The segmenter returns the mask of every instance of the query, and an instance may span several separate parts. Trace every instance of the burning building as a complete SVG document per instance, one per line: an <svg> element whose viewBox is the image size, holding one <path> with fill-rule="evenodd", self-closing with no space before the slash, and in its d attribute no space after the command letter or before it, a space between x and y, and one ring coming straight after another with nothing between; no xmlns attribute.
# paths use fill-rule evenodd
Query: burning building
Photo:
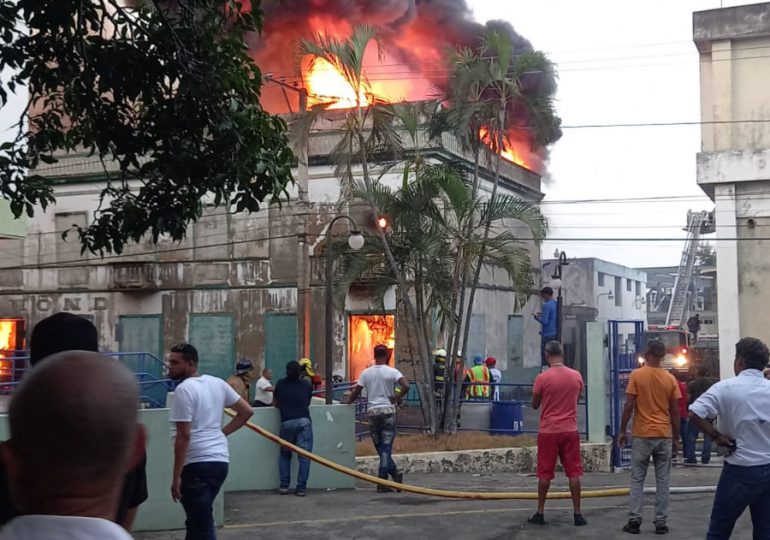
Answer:
<svg viewBox="0 0 770 540"><path fill-rule="evenodd" d="M5 256L0 261L0 316L24 320L30 328L39 319L61 310L84 315L96 323L103 351L146 351L161 357L174 342L187 341L199 348L202 371L222 377L230 375L237 357L245 356L282 374L285 363L305 354L321 366L327 338L333 341L334 374L352 380L369 364L373 344L384 342L393 347L403 370L412 379L413 355L392 294L386 298L384 308L372 306L365 294L352 290L335 310L333 335L325 336L324 319L323 245L329 232L328 226L343 195L330 155L341 135L322 126L309 135L306 203L267 207L251 215L230 213L222 208L208 207L181 244L143 242L129 245L122 255L100 259L81 252L73 234L67 242L60 233L89 222L98 208L105 170L100 160L79 155L63 156L55 166L41 166L37 172L57 179L56 206L28 221L26 238L0 241ZM384 54L368 49L365 61L371 94L392 102L425 99L428 89L446 86L448 73L443 57L447 46L477 46L485 26L472 21L468 7L460 0L383 0L375 1L313 0L265 1L266 21L263 35L250 44L259 66L282 84L265 84L263 104L275 113L298 112L298 94L288 88L306 88L310 103L347 108L361 99L330 63L297 60L296 42L320 32L343 34L362 21L379 28ZM512 379L533 375L539 365L539 335L531 315L538 301L533 297L522 312L514 312L515 294L505 273L489 271L483 275L471 322L469 353L496 356L500 368ZM533 151L528 130L515 129L528 123L523 111L512 111L499 191L539 202L544 150ZM450 135L433 143L424 134L418 142L426 162L451 163L470 169L472 162ZM553 74L536 74L528 84L532 93L553 93ZM507 32L517 51L531 50L531 45L504 22L486 24ZM488 190L495 173L489 164L481 164L482 190ZM381 181L395 185L402 180L400 172L385 173ZM303 286L303 243L309 259L307 284ZM540 257L533 245L532 258L537 266ZM304 314L299 305L304 294L307 299Z"/></svg>

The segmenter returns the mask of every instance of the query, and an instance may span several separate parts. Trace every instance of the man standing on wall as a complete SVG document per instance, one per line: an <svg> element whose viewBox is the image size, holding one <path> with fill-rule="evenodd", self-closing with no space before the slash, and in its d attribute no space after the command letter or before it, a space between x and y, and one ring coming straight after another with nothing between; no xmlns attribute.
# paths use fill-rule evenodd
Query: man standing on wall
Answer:
<svg viewBox="0 0 770 540"><path fill-rule="evenodd" d="M273 404L274 390L271 382L273 374L271 369L265 368L262 373L262 377L257 381L255 391L255 397L253 405L256 407L268 407Z"/></svg>
<svg viewBox="0 0 770 540"><path fill-rule="evenodd" d="M557 303L553 296L553 289L550 287L544 287L541 292L543 303L543 308L542 313L537 313L533 315L536 321L541 324L541 362L542 366L547 366L548 364L545 354L545 347L546 343L556 340L557 336L557 318Z"/></svg>
<svg viewBox="0 0 770 540"><path fill-rule="evenodd" d="M229 449L226 437L244 425L253 414L250 405L223 380L198 373L198 352L191 344L182 344L172 347L168 360L168 372L171 379L181 381L175 390L169 418L176 428L174 443L174 461L171 494L174 501L181 501L186 514L186 540L210 540L216 538L213 514L213 502L226 478L229 465ZM225 407L230 407L238 414L222 428L222 415Z"/></svg>
<svg viewBox="0 0 770 540"><path fill-rule="evenodd" d="M313 437L312 424L309 408L312 398L312 388L310 384L302 375L302 367L297 361L292 361L286 364L286 377L278 381L275 388L273 397L275 407L279 409L281 418L281 423L279 435L283 439L307 451L313 451ZM280 494L288 494L291 476L291 460L292 452L281 446L279 457ZM295 492L296 496L305 496L310 467L310 459L298 455L298 472Z"/></svg>
<svg viewBox="0 0 770 540"><path fill-rule="evenodd" d="M240 358L236 364L235 373L228 378L227 382L236 392L241 397L248 402L250 401L250 390L253 365L251 361L247 358Z"/></svg>
<svg viewBox="0 0 770 540"><path fill-rule="evenodd" d="M344 403L354 403L365 389L367 393L368 407L367 412L370 424L370 432L373 444L380 458L378 477L386 480L390 474L395 482L403 483L403 473L399 472L392 458L392 448L396 433L396 406L407 394L409 387L409 383L399 370L388 366L391 351L384 345L380 344L374 347L375 365L368 368L363 371L356 386ZM377 491L381 493L392 492L390 488L378 485Z"/></svg>
<svg viewBox="0 0 770 540"><path fill-rule="evenodd" d="M659 341L651 341L647 344L644 365L630 374L617 444L622 448L626 446L626 429L633 413L631 486L629 504L629 520L622 531L632 534L640 534L644 497L643 489L649 463L652 457L656 475L655 534L665 534L669 532L667 524L669 497L669 485L672 454L677 455L679 448L680 420L679 415L679 402L681 395L676 378L659 365L666 354L665 345Z"/></svg>
<svg viewBox="0 0 770 540"><path fill-rule="evenodd" d="M538 436L537 470L538 482L538 500L536 513L529 518L530 523L544 526L544 506L551 482L554 477L557 457L561 460L562 465L569 480L569 486L572 498L575 526L586 526L587 522L581 513L581 484L580 479L583 474L580 446L580 438L577 426L577 404L584 386L582 376L578 371L565 366L563 348L560 342L552 341L546 344L545 352L550 368L536 377L533 390L532 408L536 410L542 406Z"/></svg>

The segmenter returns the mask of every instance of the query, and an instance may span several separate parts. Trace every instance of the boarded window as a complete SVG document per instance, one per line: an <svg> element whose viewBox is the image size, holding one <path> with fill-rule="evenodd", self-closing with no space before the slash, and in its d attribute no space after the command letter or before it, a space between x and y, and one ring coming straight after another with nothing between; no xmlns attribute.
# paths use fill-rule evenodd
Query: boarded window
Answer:
<svg viewBox="0 0 770 540"><path fill-rule="evenodd" d="M615 306L622 306L622 277L615 277L615 289L614 293L615 299Z"/></svg>
<svg viewBox="0 0 770 540"><path fill-rule="evenodd" d="M605 274L601 272L599 272L598 275L598 286L604 286L605 284Z"/></svg>
<svg viewBox="0 0 770 540"><path fill-rule="evenodd" d="M225 379L233 372L235 362L234 339L234 322L232 314L191 314L189 321L189 341L199 352L199 369L201 373L212 375Z"/></svg>

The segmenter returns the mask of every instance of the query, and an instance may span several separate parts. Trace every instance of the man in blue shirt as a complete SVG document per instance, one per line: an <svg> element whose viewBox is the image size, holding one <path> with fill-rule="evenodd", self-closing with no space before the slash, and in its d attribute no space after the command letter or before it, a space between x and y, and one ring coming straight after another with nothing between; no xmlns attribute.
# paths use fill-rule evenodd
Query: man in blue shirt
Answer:
<svg viewBox="0 0 770 540"><path fill-rule="evenodd" d="M543 367L548 365L545 355L545 346L548 342L557 340L557 302L553 298L553 289L550 287L544 287L541 292L543 303L543 312L534 314L534 318L541 324L542 328L540 332L541 336L541 363Z"/></svg>

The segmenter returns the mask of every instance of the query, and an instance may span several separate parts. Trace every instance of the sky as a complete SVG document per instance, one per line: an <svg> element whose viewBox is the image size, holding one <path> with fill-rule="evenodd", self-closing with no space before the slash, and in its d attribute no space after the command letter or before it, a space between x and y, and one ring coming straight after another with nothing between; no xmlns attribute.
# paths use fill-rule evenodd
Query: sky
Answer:
<svg viewBox="0 0 770 540"><path fill-rule="evenodd" d="M609 0L468 0L477 20L506 19L538 49L545 51L556 64L560 78L556 106L563 121L564 135L552 148L542 205L550 224L549 240L543 244L542 255L549 259L557 249L566 252L568 257L595 257L632 267L678 265L681 254L687 210L710 209L714 207L695 182L695 160L700 144L700 129L698 125L681 126L590 128L585 125L691 122L700 120L698 57L692 38L692 11L749 3L741 0L647 0L640 2ZM22 97L16 96L17 103L0 109L0 140L9 137L8 127L16 121ZM611 199L593 204L579 201Z"/></svg>
<svg viewBox="0 0 770 540"><path fill-rule="evenodd" d="M549 240L543 244L542 254L549 259L557 248L571 257L595 257L632 267L678 265L682 252L687 210L713 210L713 205L696 184L695 159L700 147L700 126L588 128L584 125L687 122L700 121L699 60L692 38L692 12L749 3L745 1L693 0L646 0L638 3L613 0L519 0L504 2L497 0L468 0L478 21L504 19L556 63L560 78L556 106L565 126L563 138L552 147L543 208L550 222ZM573 202L599 199L615 199L611 202L593 203ZM681 240L651 241L655 238Z"/></svg>

